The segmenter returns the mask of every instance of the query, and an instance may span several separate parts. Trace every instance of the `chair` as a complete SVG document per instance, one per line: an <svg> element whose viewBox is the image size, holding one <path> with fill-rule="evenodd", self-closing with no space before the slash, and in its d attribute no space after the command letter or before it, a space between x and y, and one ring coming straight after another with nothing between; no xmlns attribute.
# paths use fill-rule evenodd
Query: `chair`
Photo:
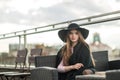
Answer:
<svg viewBox="0 0 120 80"><path fill-rule="evenodd" d="M58 73L56 69L57 68L49 67L38 67L33 70L31 70L31 80L58 80Z"/></svg>
<svg viewBox="0 0 120 80"><path fill-rule="evenodd" d="M112 70L106 71L106 79L109 80L120 80L120 69L116 69L118 70ZM119 65L119 67L120 67L120 66Z"/></svg>
<svg viewBox="0 0 120 80"><path fill-rule="evenodd" d="M28 51L26 48L25 49L19 50L17 52L17 56L15 60L15 68L16 70L18 66L16 65L20 64L20 71L18 72L11 72L13 73L6 72L8 73L4 72L3 75L3 77L4 75L6 79L9 80L16 79L14 78L26 79L26 77L30 76L30 73L24 73L24 69L26 65L26 58ZM21 70L22 68L22 72Z"/></svg>
<svg viewBox="0 0 120 80"><path fill-rule="evenodd" d="M42 49L41 48L37 48L35 49L31 49L29 59L28 57L29 68L29 70L32 63L35 63L35 58L36 56L40 56L42 53Z"/></svg>
<svg viewBox="0 0 120 80"><path fill-rule="evenodd" d="M92 52L93 57L95 62L95 66L96 64L95 69L98 71L104 71L109 70L108 57L108 51L100 51L96 52Z"/></svg>
<svg viewBox="0 0 120 80"><path fill-rule="evenodd" d="M17 52L17 56L15 62L15 69L16 69L18 64L20 64L20 68L23 68L24 69L26 65L26 58L28 51L26 48L22 50L18 50Z"/></svg>
<svg viewBox="0 0 120 80"><path fill-rule="evenodd" d="M105 71L117 69L120 69L120 63L119 65L120 61L120 60L117 60L109 61L108 56L108 51L98 51L96 52L92 52L93 56L93 57L95 61L96 66L95 67L97 71Z"/></svg>
<svg viewBox="0 0 120 80"><path fill-rule="evenodd" d="M55 68L56 62L56 55L49 55L47 56L36 56L35 59L35 67L39 67L46 66Z"/></svg>
<svg viewBox="0 0 120 80"><path fill-rule="evenodd" d="M50 55L52 56L48 55L50 56L43 56L35 57L35 65L37 68L31 70L30 72L31 74L31 78L32 80L36 80L36 78L39 78L37 80L41 80L45 78L47 80L53 80L51 79L56 80L58 80L58 76L56 76L58 73L56 69L54 68L50 69L43 66L54 67L55 67L56 55ZM98 52L92 52L93 56L93 57L95 60L96 67L95 67L97 71L97 72L102 71L108 71L106 70L112 69L111 66L110 62L112 61L108 61L108 51L96 51ZM120 62L119 60L114 61L118 63L115 64L119 64ZM43 76L43 74L47 75L47 76ZM51 78L49 79L47 79L47 77ZM114 66L113 64L112 66ZM51 72L51 76L50 74ZM120 66L119 67L120 69Z"/></svg>
<svg viewBox="0 0 120 80"><path fill-rule="evenodd" d="M58 75L57 71L55 67L55 62L56 64L55 60L56 62L56 55L49 55L47 56L36 56L35 59L35 66L36 68L35 69L31 69L30 71L31 75L31 80L58 80ZM49 67L46 67L47 66Z"/></svg>

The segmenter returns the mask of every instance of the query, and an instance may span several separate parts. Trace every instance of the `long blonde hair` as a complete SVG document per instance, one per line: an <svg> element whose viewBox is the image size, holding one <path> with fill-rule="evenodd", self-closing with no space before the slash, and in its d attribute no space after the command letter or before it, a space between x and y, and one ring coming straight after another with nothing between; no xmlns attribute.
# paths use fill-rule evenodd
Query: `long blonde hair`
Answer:
<svg viewBox="0 0 120 80"><path fill-rule="evenodd" d="M72 55L72 53L70 49L71 49L71 45L72 44L69 38L69 33L70 31L69 30L66 37L66 45L62 48L63 62L64 65L69 65L68 62L71 55ZM79 38L78 42L83 43L89 49L89 47L88 44L85 41L80 31L77 30ZM94 64L93 58L92 60ZM92 54L91 54L91 57L92 57ZM89 51L91 51L89 50ZM90 52L91 53L91 52Z"/></svg>

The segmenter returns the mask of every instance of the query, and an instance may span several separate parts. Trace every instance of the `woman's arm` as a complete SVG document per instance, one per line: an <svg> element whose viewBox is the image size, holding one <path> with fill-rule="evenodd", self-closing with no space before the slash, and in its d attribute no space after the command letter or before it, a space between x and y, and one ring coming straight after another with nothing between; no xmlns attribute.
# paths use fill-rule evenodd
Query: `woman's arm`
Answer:
<svg viewBox="0 0 120 80"><path fill-rule="evenodd" d="M76 63L75 65L63 66L63 59L58 66L57 68L59 72L67 72L72 70L77 69L77 70L84 66L82 63Z"/></svg>
<svg viewBox="0 0 120 80"><path fill-rule="evenodd" d="M89 47L84 45L84 47L80 50L82 50L81 59L82 57L81 61L82 59L81 63L83 63L84 67L87 68L94 67L92 60L91 55L89 48Z"/></svg>

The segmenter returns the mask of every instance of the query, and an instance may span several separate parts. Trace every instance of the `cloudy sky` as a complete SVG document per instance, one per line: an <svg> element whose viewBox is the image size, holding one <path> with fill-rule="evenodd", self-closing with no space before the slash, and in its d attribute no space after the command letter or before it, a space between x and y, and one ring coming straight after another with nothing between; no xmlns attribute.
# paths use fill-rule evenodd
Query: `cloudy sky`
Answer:
<svg viewBox="0 0 120 80"><path fill-rule="evenodd" d="M38 27L46 25L51 24L62 22L69 20L77 19L85 17L99 14L106 13L114 11L120 10L120 0L0 0L0 34L2 34L27 29ZM98 30L98 33L101 29L103 32L103 28L102 28ZM111 24L111 28L113 31L113 26ZM116 30L120 29L120 28L116 27L118 28L114 28ZM104 30L108 28L105 28L103 24L102 27L104 27ZM118 20L117 24L119 25L120 23ZM94 26L93 30L95 28ZM90 28L91 30L93 29L91 28ZM118 34L119 30L117 33ZM109 31L111 31L110 29Z"/></svg>
<svg viewBox="0 0 120 80"><path fill-rule="evenodd" d="M2 30L0 30L0 34L14 31L18 30L28 29L32 27L37 27L43 25L47 25L49 24L61 22L69 20L81 18L87 16L91 16L97 14L101 14L106 12L110 12L118 10L120 10L120 0L0 0L0 28L2 28ZM11 29L6 30L9 26Z"/></svg>

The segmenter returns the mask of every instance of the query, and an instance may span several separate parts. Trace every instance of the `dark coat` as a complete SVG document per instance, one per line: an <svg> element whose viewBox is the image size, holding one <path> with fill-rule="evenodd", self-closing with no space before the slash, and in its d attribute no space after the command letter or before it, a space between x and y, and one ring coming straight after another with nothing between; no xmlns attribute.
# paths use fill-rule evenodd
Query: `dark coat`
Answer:
<svg viewBox="0 0 120 80"><path fill-rule="evenodd" d="M77 63L81 63L85 66L83 67L78 70L72 70L68 72L64 73L60 73L58 74L59 78L59 80L75 80L75 76L78 75L82 75L82 72L86 69L94 69L94 68L90 54L90 52L88 48L90 48L81 43L79 43L74 47L73 52L73 53L70 57L69 61L69 65L73 65ZM57 67L60 63L62 59L61 50L62 50L61 48L57 55L56 65L56 69Z"/></svg>

